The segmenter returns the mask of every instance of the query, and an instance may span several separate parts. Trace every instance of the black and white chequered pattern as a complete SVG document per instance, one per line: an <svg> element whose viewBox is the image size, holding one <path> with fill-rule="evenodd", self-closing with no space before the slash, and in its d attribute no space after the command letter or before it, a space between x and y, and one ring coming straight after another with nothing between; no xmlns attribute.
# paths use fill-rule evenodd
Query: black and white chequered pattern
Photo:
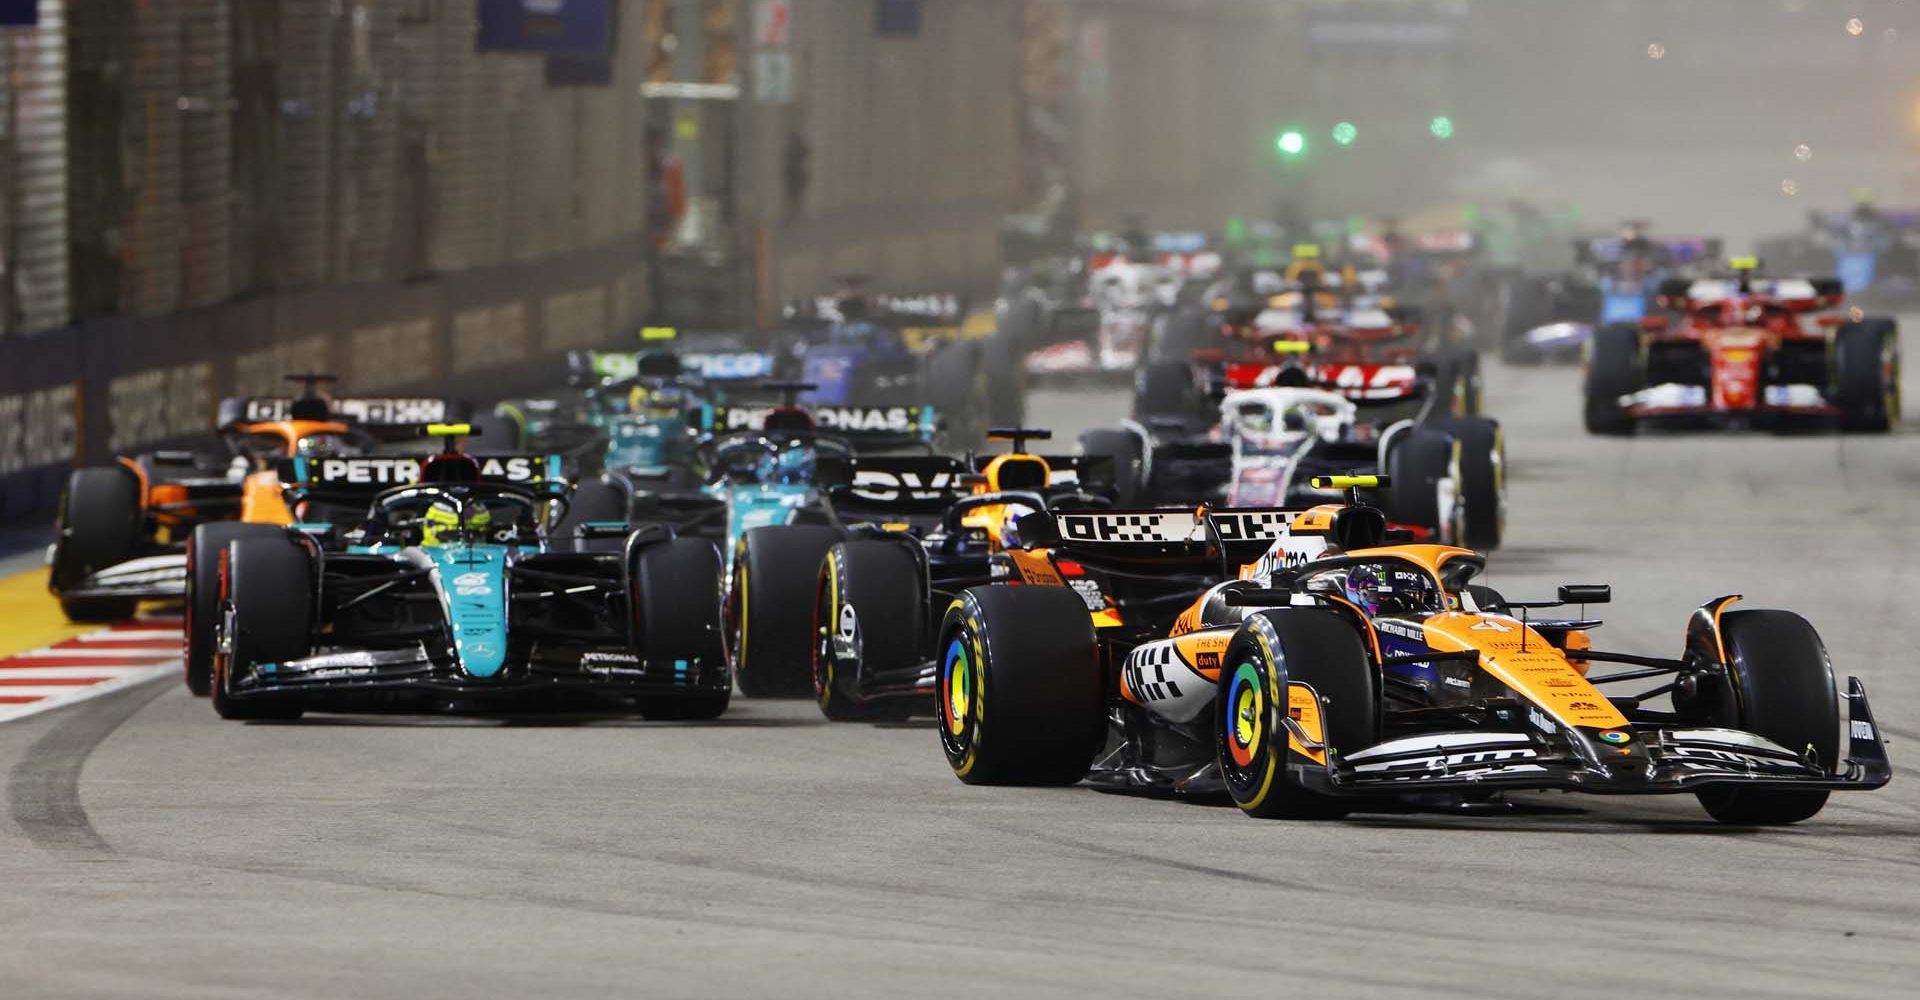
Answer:
<svg viewBox="0 0 1920 1000"><path fill-rule="evenodd" d="M1124 668L1127 686L1144 701L1150 702L1181 697L1181 692L1176 683L1167 679L1166 668L1174 663L1174 649L1171 643L1157 643L1137 648L1129 656Z"/></svg>
<svg viewBox="0 0 1920 1000"><path fill-rule="evenodd" d="M1140 513L1063 513L1056 516L1062 538L1075 543L1168 543L1176 544L1205 540L1197 517L1188 511Z"/></svg>

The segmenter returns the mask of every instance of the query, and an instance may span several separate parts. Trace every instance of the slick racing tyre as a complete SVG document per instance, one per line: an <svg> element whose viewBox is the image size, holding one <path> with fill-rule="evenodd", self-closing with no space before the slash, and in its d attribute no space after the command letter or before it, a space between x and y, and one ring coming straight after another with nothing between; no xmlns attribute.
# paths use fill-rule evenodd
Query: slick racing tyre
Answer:
<svg viewBox="0 0 1920 1000"><path fill-rule="evenodd" d="M1619 403L1620 397L1641 389L1642 362L1638 331L1630 324L1613 324L1596 329L1586 349L1584 423L1590 434L1614 436L1631 434L1634 428L1634 420Z"/></svg>
<svg viewBox="0 0 1920 1000"><path fill-rule="evenodd" d="M1506 499L1504 438L1500 426L1492 420L1478 417L1452 417L1434 421L1431 426L1452 436L1458 445L1459 477L1457 485L1458 515L1452 535L1453 544L1486 552L1499 548L1504 532Z"/></svg>
<svg viewBox="0 0 1920 1000"><path fill-rule="evenodd" d="M237 698L233 691L234 678L262 664L284 662L309 654L313 590L311 559L303 543L283 532L274 537L244 536L231 540L225 551L226 568L220 575L220 604L229 632L229 652L215 654L211 695L214 709L223 718L233 720L289 720L301 717L305 706L300 696L283 694Z"/></svg>
<svg viewBox="0 0 1920 1000"><path fill-rule="evenodd" d="M285 535L285 529L276 525L229 522L212 522L196 526L188 542L186 557L185 628L185 680L190 691L198 697L211 694L216 627L219 622L221 593L220 576L221 555L233 540L243 537L272 537Z"/></svg>
<svg viewBox="0 0 1920 1000"><path fill-rule="evenodd" d="M89 575L131 559L140 541L142 515L139 484L131 472L116 465L75 470L70 476L58 511L58 534L52 558L51 580L56 590L81 585ZM131 618L137 609L138 599L116 597L60 598L62 609L69 621L92 623Z"/></svg>
<svg viewBox="0 0 1920 1000"><path fill-rule="evenodd" d="M1175 363L1184 366L1190 364L1195 351L1206 345L1209 331L1208 314L1201 310L1187 308L1159 314L1150 324L1147 350L1142 354L1146 364Z"/></svg>
<svg viewBox="0 0 1920 1000"><path fill-rule="evenodd" d="M1470 348L1456 347L1448 350L1442 370L1450 397L1449 409L1452 415L1463 417L1479 416L1482 412L1483 386L1479 355Z"/></svg>
<svg viewBox="0 0 1920 1000"><path fill-rule="evenodd" d="M1835 401L1841 411L1841 428L1846 431L1879 433L1889 431L1900 418L1900 366L1898 334L1892 319L1874 317L1841 326L1836 333L1833 352Z"/></svg>
<svg viewBox="0 0 1920 1000"><path fill-rule="evenodd" d="M981 360L988 382L988 426L1025 426L1029 382L1022 345L1033 343L1046 319L1045 310L1039 302L1023 297L1010 305L1000 328L981 344Z"/></svg>
<svg viewBox="0 0 1920 1000"><path fill-rule="evenodd" d="M1198 395L1195 388L1192 367L1188 362L1162 362L1147 365L1140 370L1137 376L1134 402L1134 415L1141 420L1157 417L1172 417L1183 418L1195 415L1199 408Z"/></svg>
<svg viewBox="0 0 1920 1000"><path fill-rule="evenodd" d="M464 445L469 452L475 454L513 454L524 450L526 445L526 433L524 423L510 414L487 410L474 413L468 421L475 434L465 440Z"/></svg>
<svg viewBox="0 0 1920 1000"><path fill-rule="evenodd" d="M741 692L750 697L806 697L812 695L813 609L819 567L828 550L844 537L838 528L819 525L790 525L753 528L743 534L736 554L732 584L727 605L733 667Z"/></svg>
<svg viewBox="0 0 1920 1000"><path fill-rule="evenodd" d="M1071 785L1086 775L1105 738L1107 723L1095 635L1084 601L1069 588L999 585L970 588L947 610L936 649L936 713L944 755L958 778L971 785Z"/></svg>
<svg viewBox="0 0 1920 1000"><path fill-rule="evenodd" d="M1811 625L1797 614L1778 610L1733 610L1721 614L1722 635L1730 668L1726 684L1700 693L1699 703L1685 707L1704 712L1709 723L1753 733L1795 752L1811 748L1823 768L1834 771L1840 759L1839 708L1834 676L1825 645ZM1821 811L1829 795L1826 790L1768 789L1732 785L1702 788L1696 796L1713 819L1732 825L1784 825L1808 819Z"/></svg>
<svg viewBox="0 0 1920 1000"><path fill-rule="evenodd" d="M701 686L684 692L643 696L636 701L639 712L650 720L691 720L716 718L727 709L732 691L727 671L720 610L721 571L719 556L711 541L695 538L675 538L643 546L634 557L632 584L634 620L639 623L638 650L650 661L685 661Z"/></svg>
<svg viewBox="0 0 1920 1000"><path fill-rule="evenodd" d="M1449 481L1458 484L1459 450L1451 434L1424 426L1416 426L1397 435L1388 451L1385 470L1389 477L1386 508L1389 519L1402 525L1425 528L1448 540L1458 533L1457 496L1442 496L1442 485Z"/></svg>
<svg viewBox="0 0 1920 1000"><path fill-rule="evenodd" d="M938 417L944 423L948 448L956 450L976 448L984 443L992 406L992 391L980 346L974 342L961 341L944 344L928 359L926 370L926 391Z"/></svg>
<svg viewBox="0 0 1920 1000"><path fill-rule="evenodd" d="M860 693L862 673L906 668L926 660L924 635L928 628L927 588L918 559L902 540L864 539L847 541L834 547L822 561L814 607L814 645L812 668L815 697L823 714L831 721L903 720L908 714L908 699L896 697L869 700ZM839 649L851 651L852 659L841 659Z"/></svg>
<svg viewBox="0 0 1920 1000"><path fill-rule="evenodd" d="M623 484L606 478L594 478L578 483L569 501L562 519L554 525L549 535L556 540L572 539L580 526L593 522L615 522L626 523L629 519L629 492Z"/></svg>
<svg viewBox="0 0 1920 1000"><path fill-rule="evenodd" d="M1533 364L1544 360L1541 352L1527 343L1526 336L1529 331L1552 320L1551 294L1543 281L1537 278L1515 277L1508 282L1505 292L1505 308L1502 320L1501 353L1503 362L1510 365Z"/></svg>
<svg viewBox="0 0 1920 1000"><path fill-rule="evenodd" d="M1079 450L1082 455L1107 457L1112 461L1113 504L1122 509L1138 506L1145 494L1144 463L1140 438L1131 432L1118 429L1096 429L1083 432L1078 439Z"/></svg>
<svg viewBox="0 0 1920 1000"><path fill-rule="evenodd" d="M1251 617L1231 641L1219 679L1215 708L1218 765L1231 797L1244 812L1258 818L1314 819L1339 817L1349 810L1345 802L1302 787L1290 773L1289 762L1326 767L1339 757L1377 743L1379 699L1373 668L1356 628L1334 612L1312 609L1265 611ZM1289 720L1298 724L1310 742L1294 739L1286 727Z"/></svg>

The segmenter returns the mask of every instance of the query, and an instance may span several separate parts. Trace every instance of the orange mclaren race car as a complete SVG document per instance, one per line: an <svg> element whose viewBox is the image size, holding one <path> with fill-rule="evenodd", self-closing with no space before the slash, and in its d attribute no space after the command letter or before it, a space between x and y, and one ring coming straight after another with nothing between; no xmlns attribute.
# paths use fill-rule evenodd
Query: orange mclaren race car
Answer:
<svg viewBox="0 0 1920 1000"><path fill-rule="evenodd" d="M1690 616L1682 655L1671 659L1596 651L1587 638L1594 619L1528 620L1530 609L1606 602L1609 587L1563 586L1558 601L1522 603L1472 582L1484 563L1472 550L1387 542L1382 514L1368 507L1328 505L1303 512L1178 510L1053 512L1028 515L1016 522L1024 543L1112 581L1195 574L1240 560L1249 537L1272 536L1271 548L1234 579L1208 587L1178 615L1139 614L1122 627L1096 628L1079 594L1065 587L1001 584L970 588L953 603L941 627L937 700L943 751L958 777L978 784L1095 784L1178 793L1225 793L1254 817L1325 818L1410 793L1442 793L1470 800L1517 789L1559 789L1600 793L1693 793L1715 819L1734 824L1788 824L1817 814L1832 790L1877 788L1888 781L1891 769L1858 679L1839 697L1824 645L1809 623L1788 611L1732 609L1735 597L1716 598ZM1603 687L1639 679L1655 685L1632 696L1605 696ZM1671 695L1671 709L1649 707L1661 695ZM1371 487L1375 477L1353 477L1347 485Z"/></svg>

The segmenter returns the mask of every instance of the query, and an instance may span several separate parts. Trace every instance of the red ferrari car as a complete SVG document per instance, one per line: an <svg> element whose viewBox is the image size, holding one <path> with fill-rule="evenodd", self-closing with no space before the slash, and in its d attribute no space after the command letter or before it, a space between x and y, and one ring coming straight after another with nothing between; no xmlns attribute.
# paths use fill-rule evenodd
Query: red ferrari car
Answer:
<svg viewBox="0 0 1920 1000"><path fill-rule="evenodd" d="M1589 343L1586 358L1585 424L1592 434L1629 435L1644 421L1780 429L1832 423L1847 431L1886 432L1899 420L1899 337L1892 318L1862 316L1858 310L1840 313L1844 293L1838 279L1756 278L1754 259L1735 259L1731 277L1674 281L1662 286L1655 303L1664 310L1635 323L1601 327Z"/></svg>

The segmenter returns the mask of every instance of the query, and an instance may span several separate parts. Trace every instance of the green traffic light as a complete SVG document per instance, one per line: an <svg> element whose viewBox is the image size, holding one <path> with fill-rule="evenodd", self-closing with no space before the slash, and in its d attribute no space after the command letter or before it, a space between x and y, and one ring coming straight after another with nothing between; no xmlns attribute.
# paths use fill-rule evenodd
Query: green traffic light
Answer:
<svg viewBox="0 0 1920 1000"><path fill-rule="evenodd" d="M1346 121L1341 121L1334 126L1331 134L1335 142L1342 146L1351 145L1357 137L1357 128L1353 123Z"/></svg>
<svg viewBox="0 0 1920 1000"><path fill-rule="evenodd" d="M1430 123L1430 133L1437 138L1444 140L1450 138L1454 133L1454 124L1449 116L1434 116Z"/></svg>
<svg viewBox="0 0 1920 1000"><path fill-rule="evenodd" d="M1296 130L1289 130L1280 134L1276 140L1276 149L1282 156L1291 157L1297 156L1304 152L1306 145L1306 140L1303 134Z"/></svg>

